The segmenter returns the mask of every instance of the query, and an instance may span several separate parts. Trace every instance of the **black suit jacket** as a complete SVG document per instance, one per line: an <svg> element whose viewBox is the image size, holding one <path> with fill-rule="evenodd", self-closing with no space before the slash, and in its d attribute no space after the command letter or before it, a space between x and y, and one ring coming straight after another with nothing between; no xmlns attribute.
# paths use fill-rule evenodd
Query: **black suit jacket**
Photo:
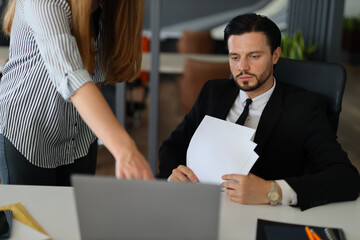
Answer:
<svg viewBox="0 0 360 240"><path fill-rule="evenodd" d="M261 116L254 140L257 144L256 151L259 157L250 172L262 178L269 180L284 179L293 189L297 194L298 204L302 210L328 203L355 199L359 196L360 186L360 179L358 171L350 162L346 154L336 140L336 136L329 122L326 111L326 103L323 98L313 93L294 87L285 85L277 81L274 91ZM181 164L186 166L186 154L189 143L195 131L206 114L221 119L225 119L239 92L239 88L233 80L225 79L208 81L201 91L195 104L178 127L174 130L169 139L165 141L160 149L159 160L159 177L168 177L174 168Z"/></svg>

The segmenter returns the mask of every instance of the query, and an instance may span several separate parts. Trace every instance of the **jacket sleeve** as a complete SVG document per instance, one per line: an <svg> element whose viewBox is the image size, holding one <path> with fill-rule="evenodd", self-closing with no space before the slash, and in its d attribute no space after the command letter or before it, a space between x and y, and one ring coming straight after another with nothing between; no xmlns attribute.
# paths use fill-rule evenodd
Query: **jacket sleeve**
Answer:
<svg viewBox="0 0 360 240"><path fill-rule="evenodd" d="M314 101L307 103L307 110L304 115L302 123L304 146L305 159L307 168L306 173L302 176L289 178L285 179L297 194L298 200L298 206L303 210L328 203L335 202L354 200L359 197L360 185L360 179L358 171L350 162L346 153L342 149L340 145L336 140L336 136L328 120L326 113L326 103L319 98L312 98Z"/></svg>
<svg viewBox="0 0 360 240"><path fill-rule="evenodd" d="M180 165L186 165L186 155L187 151L190 141L198 126L202 120L205 114L203 110L204 108L203 106L207 104L206 98L207 100L209 81L203 87L194 105L188 114L184 118L183 120L171 134L170 136L162 145L159 152L159 173L156 177L163 178L168 178L171 174L173 169L177 168Z"/></svg>

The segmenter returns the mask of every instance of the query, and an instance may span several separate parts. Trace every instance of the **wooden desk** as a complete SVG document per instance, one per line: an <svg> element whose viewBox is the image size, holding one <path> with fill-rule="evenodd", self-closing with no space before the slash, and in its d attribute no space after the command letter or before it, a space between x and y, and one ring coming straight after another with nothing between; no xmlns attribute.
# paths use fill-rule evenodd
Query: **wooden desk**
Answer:
<svg viewBox="0 0 360 240"><path fill-rule="evenodd" d="M279 206L273 207L266 205L242 205L229 201L224 194L221 195L220 218L219 239L255 239L257 218L261 218L269 220L293 223L342 228L344 230L347 240L355 240L360 239L360 231L359 227L360 217L360 198L355 201L332 204L313 208L302 212L297 208L286 206ZM5 185L0 185L0 206L14 203L21 202L27 210L42 227L50 234L53 239L69 239L76 240L80 239L79 227L73 191L73 187L55 187L33 186Z"/></svg>

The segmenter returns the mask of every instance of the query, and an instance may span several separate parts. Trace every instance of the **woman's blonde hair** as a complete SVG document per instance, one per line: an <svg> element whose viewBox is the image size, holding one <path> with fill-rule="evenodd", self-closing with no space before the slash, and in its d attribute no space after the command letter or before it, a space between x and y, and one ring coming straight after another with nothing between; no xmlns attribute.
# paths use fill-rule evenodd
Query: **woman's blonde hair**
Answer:
<svg viewBox="0 0 360 240"><path fill-rule="evenodd" d="M113 83L125 81L132 81L140 74L142 55L142 48L141 43L143 22L144 4L144 0L105 0L103 4L104 17L104 34L102 64L102 68L107 83ZM95 66L95 49L91 42L93 34L91 23L91 10L92 0L66 0L70 3L72 14L72 33L76 39L80 54L85 67L91 74L94 70ZM9 0L3 19L3 31L10 36L11 27L15 11L16 0Z"/></svg>

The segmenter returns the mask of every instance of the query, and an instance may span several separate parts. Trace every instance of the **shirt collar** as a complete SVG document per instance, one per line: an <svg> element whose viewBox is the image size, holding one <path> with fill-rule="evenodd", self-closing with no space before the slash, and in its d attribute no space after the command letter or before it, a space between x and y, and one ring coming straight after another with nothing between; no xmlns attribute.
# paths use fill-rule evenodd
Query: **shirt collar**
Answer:
<svg viewBox="0 0 360 240"><path fill-rule="evenodd" d="M274 90L276 85L276 80L274 76L274 83L272 87L269 90L262 94L258 96L253 99L251 104L252 108L256 108L256 107L267 103L269 100ZM239 94L240 96L240 100L243 105L245 105L246 101L247 98L248 100L248 97L245 91L240 90Z"/></svg>

